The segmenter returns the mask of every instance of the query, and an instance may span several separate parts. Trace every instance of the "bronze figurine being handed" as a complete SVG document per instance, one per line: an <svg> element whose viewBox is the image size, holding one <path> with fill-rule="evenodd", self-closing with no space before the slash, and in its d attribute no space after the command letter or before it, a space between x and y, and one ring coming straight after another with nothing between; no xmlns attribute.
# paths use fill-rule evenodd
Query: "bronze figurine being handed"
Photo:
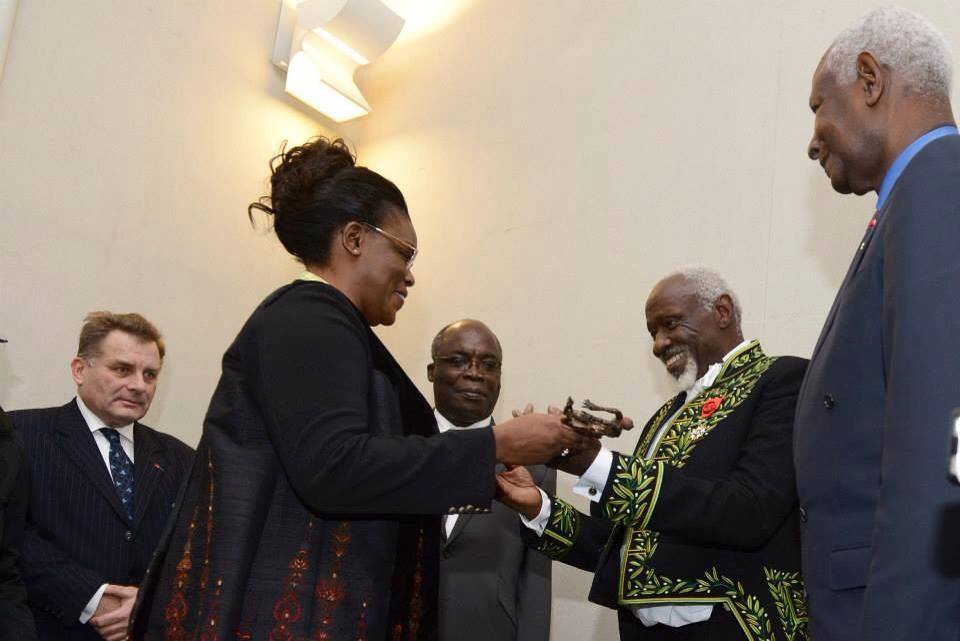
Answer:
<svg viewBox="0 0 960 641"><path fill-rule="evenodd" d="M624 429L630 429L634 426L631 421L625 421L622 412L615 408L603 407L595 404L588 400L584 400L582 407L587 410L612 414L614 418L610 419L605 419L591 414L586 411L574 409L574 401L569 396L562 412L563 416L562 423L582 434L596 438L604 436L613 437L619 436Z"/></svg>

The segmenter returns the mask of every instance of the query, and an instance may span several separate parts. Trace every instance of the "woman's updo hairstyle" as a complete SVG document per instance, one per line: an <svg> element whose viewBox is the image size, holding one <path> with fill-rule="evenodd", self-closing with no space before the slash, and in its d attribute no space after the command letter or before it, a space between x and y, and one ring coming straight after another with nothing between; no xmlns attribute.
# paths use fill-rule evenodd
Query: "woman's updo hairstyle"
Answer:
<svg viewBox="0 0 960 641"><path fill-rule="evenodd" d="M254 209L273 216L274 230L286 250L304 263L326 265L329 259L332 236L351 220L379 226L387 216L397 213L408 216L407 207L402 193L393 183L370 169L355 165L355 157L342 139L331 140L318 136L302 145L286 149L286 142L281 146L280 153L271 160L271 194L248 206L248 215L252 222Z"/></svg>

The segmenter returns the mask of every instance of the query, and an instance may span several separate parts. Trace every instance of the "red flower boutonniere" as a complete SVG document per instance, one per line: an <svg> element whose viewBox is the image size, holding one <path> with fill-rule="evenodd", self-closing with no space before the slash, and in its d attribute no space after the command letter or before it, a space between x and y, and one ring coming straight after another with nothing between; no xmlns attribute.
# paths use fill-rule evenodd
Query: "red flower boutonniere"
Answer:
<svg viewBox="0 0 960 641"><path fill-rule="evenodd" d="M719 409L724 399L722 396L716 396L707 399L704 403L701 409L701 418L706 418L715 413L717 409Z"/></svg>

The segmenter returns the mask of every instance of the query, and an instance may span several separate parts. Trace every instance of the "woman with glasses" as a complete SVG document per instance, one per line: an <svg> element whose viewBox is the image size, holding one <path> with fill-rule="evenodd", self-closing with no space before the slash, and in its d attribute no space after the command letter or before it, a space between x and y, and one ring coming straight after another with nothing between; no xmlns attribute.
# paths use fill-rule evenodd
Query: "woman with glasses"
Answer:
<svg viewBox="0 0 960 641"><path fill-rule="evenodd" d="M490 511L496 461L519 464L542 463L583 446L583 438L560 424L558 417L534 413L491 428L438 435L432 409L370 328L394 323L415 281L412 271L418 241L402 194L390 180L358 165L343 142L320 138L283 152L272 161L271 196L249 208L269 214L282 245L306 267L299 279L273 292L255 310L224 357L222 375L207 414L196 460L167 543L161 546L131 623L135 638L174 639L192 638L374 640L435 638L440 514Z"/></svg>

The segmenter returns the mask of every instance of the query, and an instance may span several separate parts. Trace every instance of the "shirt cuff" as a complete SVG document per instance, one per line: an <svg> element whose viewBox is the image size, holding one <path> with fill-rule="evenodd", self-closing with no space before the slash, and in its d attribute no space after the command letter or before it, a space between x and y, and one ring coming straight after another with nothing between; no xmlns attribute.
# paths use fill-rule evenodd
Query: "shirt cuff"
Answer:
<svg viewBox="0 0 960 641"><path fill-rule="evenodd" d="M532 530L540 537L543 533L549 521L551 513L551 501L549 497L540 487L537 488L541 495L541 509L537 516L532 519L527 519L523 513L519 513L521 521L526 527Z"/></svg>
<svg viewBox="0 0 960 641"><path fill-rule="evenodd" d="M672 605L654 606L635 606L633 612L637 619L647 628L660 624L675 628L682 627L694 623L704 622L710 619L713 609L713 605Z"/></svg>
<svg viewBox="0 0 960 641"><path fill-rule="evenodd" d="M98 589L82 611L79 618L79 622L82 624L86 624L94 614L99 606L101 599L108 584L103 584Z"/></svg>
<svg viewBox="0 0 960 641"><path fill-rule="evenodd" d="M585 497L594 502L599 502L608 479L613 463L613 455L611 451L602 447L593 462L579 479L572 489L575 494Z"/></svg>

